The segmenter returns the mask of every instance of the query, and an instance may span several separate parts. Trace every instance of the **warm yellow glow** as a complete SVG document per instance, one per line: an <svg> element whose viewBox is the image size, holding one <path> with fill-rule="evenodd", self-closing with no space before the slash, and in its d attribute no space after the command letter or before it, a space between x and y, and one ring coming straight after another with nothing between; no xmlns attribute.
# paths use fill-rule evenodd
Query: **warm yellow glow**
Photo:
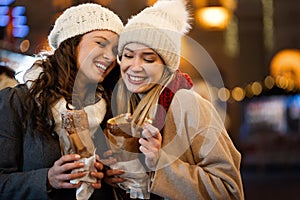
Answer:
<svg viewBox="0 0 300 200"><path fill-rule="evenodd" d="M270 71L272 76L275 77L277 86L279 84L280 87L286 87L287 84L285 79L295 82L293 83L298 87L300 87L300 50L296 49L287 49L279 52L274 56L271 62L270 67ZM284 79L280 79L277 77L284 77Z"/></svg>
<svg viewBox="0 0 300 200"><path fill-rule="evenodd" d="M222 30L226 28L230 20L231 14L228 9L225 8L220 6L215 6L217 7L204 7L197 10L199 11L196 11L196 19L199 24L204 28L208 29L209 30Z"/></svg>
<svg viewBox="0 0 300 200"><path fill-rule="evenodd" d="M198 8L203 7L207 5L207 1L209 0L193 0L193 3L196 8Z"/></svg>
<svg viewBox="0 0 300 200"><path fill-rule="evenodd" d="M287 79L283 76L280 76L276 77L276 82L277 86L281 88L286 89L288 85L288 79Z"/></svg>
<svg viewBox="0 0 300 200"><path fill-rule="evenodd" d="M219 88L218 95L219 99L224 102L228 100L230 97L230 91L226 88L221 88L220 90Z"/></svg>
<svg viewBox="0 0 300 200"><path fill-rule="evenodd" d="M272 76L267 76L264 81L265 87L269 89L273 88L273 87L275 83L275 82Z"/></svg>
<svg viewBox="0 0 300 200"><path fill-rule="evenodd" d="M234 100L239 101L243 100L245 96L245 91L240 87L235 87L232 91L232 96Z"/></svg>
<svg viewBox="0 0 300 200"><path fill-rule="evenodd" d="M234 10L236 7L236 0L192 0L194 6L197 8L208 6L222 6L228 8L226 9Z"/></svg>
<svg viewBox="0 0 300 200"><path fill-rule="evenodd" d="M253 85L249 84L245 87L245 92L247 97L249 98L253 97L253 94L254 96L251 86Z"/></svg>
<svg viewBox="0 0 300 200"><path fill-rule="evenodd" d="M286 89L289 91L291 91L295 89L295 82L292 80L288 80L288 85Z"/></svg>
<svg viewBox="0 0 300 200"><path fill-rule="evenodd" d="M148 6L152 6L153 4L157 2L157 0L147 0L147 4Z"/></svg>
<svg viewBox="0 0 300 200"><path fill-rule="evenodd" d="M262 90L262 86L261 83L257 82L255 82L251 85L251 89L254 95L258 95L261 94Z"/></svg>

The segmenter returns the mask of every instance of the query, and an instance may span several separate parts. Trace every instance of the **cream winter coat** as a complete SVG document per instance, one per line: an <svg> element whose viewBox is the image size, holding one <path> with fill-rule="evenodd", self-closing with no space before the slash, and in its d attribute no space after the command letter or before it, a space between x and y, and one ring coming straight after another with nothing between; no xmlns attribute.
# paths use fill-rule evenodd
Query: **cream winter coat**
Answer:
<svg viewBox="0 0 300 200"><path fill-rule="evenodd" d="M202 200L214 199L218 200L222 199L226 200L233 199L244 199L243 189L240 171L241 156L235 147L224 127L223 123L211 103L204 99L200 95L190 90L182 89L177 91L173 99L166 117L166 123L162 132L163 141L161 154L156 172L152 172L152 177L150 191L166 199L179 200L193 200L204 199Z"/></svg>

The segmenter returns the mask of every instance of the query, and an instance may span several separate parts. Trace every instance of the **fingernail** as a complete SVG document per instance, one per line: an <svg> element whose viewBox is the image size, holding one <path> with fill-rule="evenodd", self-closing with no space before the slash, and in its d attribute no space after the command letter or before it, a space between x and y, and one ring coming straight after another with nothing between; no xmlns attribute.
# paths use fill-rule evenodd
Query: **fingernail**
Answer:
<svg viewBox="0 0 300 200"><path fill-rule="evenodd" d="M81 158L80 157L80 155L76 154L75 157L77 159Z"/></svg>

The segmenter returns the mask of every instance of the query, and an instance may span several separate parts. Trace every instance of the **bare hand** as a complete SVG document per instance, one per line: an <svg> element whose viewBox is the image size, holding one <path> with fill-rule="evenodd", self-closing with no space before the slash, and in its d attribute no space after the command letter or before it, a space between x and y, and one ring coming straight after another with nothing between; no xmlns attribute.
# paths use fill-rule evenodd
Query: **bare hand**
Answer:
<svg viewBox="0 0 300 200"><path fill-rule="evenodd" d="M70 183L70 180L81 178L86 175L86 172L70 173L73 169L78 169L83 167L85 163L77 162L73 162L80 159L80 156L77 154L71 154L69 155L65 155L63 156L55 162L53 166L49 169L48 174L48 182L51 187L54 188L58 189L63 188L75 188L79 187L82 183L74 184Z"/></svg>
<svg viewBox="0 0 300 200"><path fill-rule="evenodd" d="M117 183L121 183L126 181L126 179L124 178L118 177L121 175L125 173L124 170L111 169L107 169L105 172L104 182L105 180L105 182L113 187L118 187Z"/></svg>
<svg viewBox="0 0 300 200"><path fill-rule="evenodd" d="M107 166L105 170L104 171L105 175L104 176L104 181L108 184L114 187L118 187L117 183L121 183L127 180L118 176L124 174L124 170L111 169L109 166L116 163L118 161L113 157L113 153L110 149L103 154L104 158L104 159L101 160L103 164Z"/></svg>
<svg viewBox="0 0 300 200"><path fill-rule="evenodd" d="M162 141L162 137L158 129L155 127L148 123L144 123L144 128L142 132L142 138L139 139L140 146L140 150L145 156L145 163L149 169L154 170L155 170L159 158Z"/></svg>
<svg viewBox="0 0 300 200"><path fill-rule="evenodd" d="M103 179L104 175L102 171L104 167L102 163L101 164L100 159L98 155L96 155L96 161L94 165L97 171L95 172L91 172L91 176L95 177L97 180L97 182L96 183L92 183L91 186L96 189L102 188L101 187L101 180Z"/></svg>

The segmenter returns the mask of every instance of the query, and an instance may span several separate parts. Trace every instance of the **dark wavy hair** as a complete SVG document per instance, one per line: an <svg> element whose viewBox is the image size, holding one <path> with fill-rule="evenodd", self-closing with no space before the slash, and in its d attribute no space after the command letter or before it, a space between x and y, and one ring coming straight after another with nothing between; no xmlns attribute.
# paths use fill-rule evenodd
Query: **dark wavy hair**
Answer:
<svg viewBox="0 0 300 200"><path fill-rule="evenodd" d="M10 78L13 79L15 79L15 71L10 68L9 67L4 65L0 65L0 74L4 74Z"/></svg>
<svg viewBox="0 0 300 200"><path fill-rule="evenodd" d="M71 105L73 88L78 70L76 61L77 59L77 47L81 40L83 35L79 35L63 41L60 45L59 48L55 50L53 54L39 54L43 58L37 61L36 61L33 67L39 66L43 69L38 78L32 82L27 100L33 102L28 104L30 106L27 118L31 119L31 128L36 130L41 133L54 133L55 121L53 117L51 109L58 100L63 97ZM107 103L107 112L101 126L103 129L105 126L106 120L112 116L110 101L113 89L120 76L119 66L116 66L105 78L103 82L98 84L96 91L96 93L101 94L101 97L105 99Z"/></svg>

